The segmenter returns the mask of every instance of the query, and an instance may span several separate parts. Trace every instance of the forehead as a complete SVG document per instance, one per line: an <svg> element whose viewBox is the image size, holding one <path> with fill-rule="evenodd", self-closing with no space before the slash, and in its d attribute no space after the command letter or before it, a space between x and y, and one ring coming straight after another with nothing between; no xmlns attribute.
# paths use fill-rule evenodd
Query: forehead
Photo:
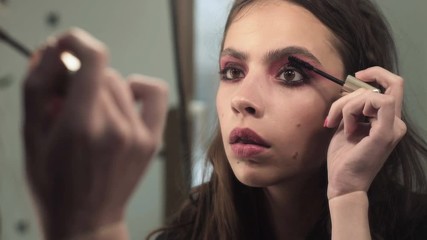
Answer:
<svg viewBox="0 0 427 240"><path fill-rule="evenodd" d="M231 48L254 54L259 53L263 53L288 46L300 46L311 51L318 59L325 58L331 54L338 55L333 43L334 39L333 35L330 30L317 19L312 13L300 6L290 2L282 0L270 0L268 1L259 1L241 10L232 21L226 34L224 41L224 49Z"/></svg>

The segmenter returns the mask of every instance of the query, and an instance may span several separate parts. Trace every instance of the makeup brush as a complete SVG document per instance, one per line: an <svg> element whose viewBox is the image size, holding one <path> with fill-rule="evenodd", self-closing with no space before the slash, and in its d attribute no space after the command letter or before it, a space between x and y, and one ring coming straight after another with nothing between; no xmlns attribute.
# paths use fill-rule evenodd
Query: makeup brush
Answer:
<svg viewBox="0 0 427 240"><path fill-rule="evenodd" d="M348 75L346 79L345 80L341 80L323 71L316 68L310 64L300 59L293 56L289 56L288 59L291 65L293 65L300 68L304 68L314 72L342 86L342 90L349 93L354 91L360 88L364 88L378 93L382 92L379 89L372 86L354 77L355 76Z"/></svg>
<svg viewBox="0 0 427 240"><path fill-rule="evenodd" d="M22 54L26 57L30 57L31 55L31 51L22 44L13 38L5 31L0 26L0 40L1 40L8 44L13 48Z"/></svg>
<svg viewBox="0 0 427 240"><path fill-rule="evenodd" d="M21 43L12 37L0 26L0 39L16 50L23 55L28 58L32 56L32 51L30 50ZM81 65L81 64L80 60L70 53L66 51L65 51L61 54L60 58L66 67L70 72L75 72L79 70Z"/></svg>

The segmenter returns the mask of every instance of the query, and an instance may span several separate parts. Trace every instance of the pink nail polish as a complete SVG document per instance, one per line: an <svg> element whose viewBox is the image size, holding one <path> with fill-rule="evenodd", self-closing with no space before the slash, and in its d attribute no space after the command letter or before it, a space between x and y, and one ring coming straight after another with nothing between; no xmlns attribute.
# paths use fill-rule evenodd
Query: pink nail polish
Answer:
<svg viewBox="0 0 427 240"><path fill-rule="evenodd" d="M328 127L328 118L326 118L324 122L323 127L326 128Z"/></svg>

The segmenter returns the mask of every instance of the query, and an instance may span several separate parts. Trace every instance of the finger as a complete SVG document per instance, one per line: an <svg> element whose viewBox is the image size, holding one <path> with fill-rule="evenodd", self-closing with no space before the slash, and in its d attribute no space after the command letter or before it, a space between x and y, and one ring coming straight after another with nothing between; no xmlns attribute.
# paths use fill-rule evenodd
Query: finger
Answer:
<svg viewBox="0 0 427 240"><path fill-rule="evenodd" d="M402 106L403 102L404 86L404 82L403 78L388 71L380 67L372 67L356 73L356 77L364 81L374 81L378 83L386 89L384 94L393 96L395 99L395 108L396 116L401 117Z"/></svg>
<svg viewBox="0 0 427 240"><path fill-rule="evenodd" d="M72 105L79 105L93 101L94 94L102 83L102 71L107 67L108 59L108 52L105 45L84 31L79 29L72 29L58 38L58 48L62 51L68 51L70 52L81 61L81 66L79 70L69 76L68 98Z"/></svg>
<svg viewBox="0 0 427 240"><path fill-rule="evenodd" d="M375 113L377 109L373 110L367 107L366 101L372 93L371 91L363 91L362 93L354 96L346 101L345 105L342 108L342 116L344 128L344 132L347 134L352 134L361 124L365 125L369 124L365 120L368 115L365 115L365 111L370 113L369 117L376 117Z"/></svg>
<svg viewBox="0 0 427 240"><path fill-rule="evenodd" d="M350 101L347 105L345 105L342 111L344 132L348 135L352 134L357 128L359 123L361 113L364 107L364 102L352 99L354 100Z"/></svg>
<svg viewBox="0 0 427 240"><path fill-rule="evenodd" d="M166 84L162 81L157 79L149 78L139 75L133 75L129 77L129 84L132 91L136 99L141 101L143 109L141 113L141 117L145 125L148 132L152 133L153 138L157 144L161 142L166 117L168 101L168 88Z"/></svg>
<svg viewBox="0 0 427 240"><path fill-rule="evenodd" d="M377 121L375 127L374 124L371 130L374 136L382 137L388 135L394 135L392 130L394 126L395 112L395 101L393 96L372 93L366 100L366 103L364 108L363 113L371 117L374 117L376 111L376 117Z"/></svg>
<svg viewBox="0 0 427 240"><path fill-rule="evenodd" d="M395 132L395 136L396 136L394 144L394 146L398 144L398 143L403 137L406 133L407 131L407 127L405 123L399 118L396 117L394 122L395 124L395 128L394 126Z"/></svg>
<svg viewBox="0 0 427 240"><path fill-rule="evenodd" d="M365 94L367 90L365 89L359 89L342 97L337 100L332 104L327 117L327 121L325 123L325 127L332 128L338 127L342 118L343 118L343 109L345 105L353 99L361 95Z"/></svg>
<svg viewBox="0 0 427 240"><path fill-rule="evenodd" d="M128 86L126 82L120 74L113 69L109 68L105 72L105 82L107 86L109 92L114 100L117 107L121 113L124 117L126 119L134 126L139 123L139 117L135 108L135 103L133 99L133 94L131 90Z"/></svg>
<svg viewBox="0 0 427 240"><path fill-rule="evenodd" d="M390 130L393 129L394 125L395 114L394 109L394 98L390 96L368 92L352 99L343 109L343 116L344 128L346 133L351 134L358 128L360 124L365 124L358 121L361 116L367 116L371 117L371 128L370 135L375 136L387 138L388 135L392 136L394 132Z"/></svg>
<svg viewBox="0 0 427 240"><path fill-rule="evenodd" d="M51 41L43 48L37 51L32 57L30 69L24 81L24 113L25 121L31 123L30 125L34 127L41 127L37 123L42 124L44 118L49 117L45 115L50 108L49 104L53 97L55 97L57 88L57 79L62 77L66 71L65 67L61 62L59 57L60 53L56 47L56 43Z"/></svg>
<svg viewBox="0 0 427 240"><path fill-rule="evenodd" d="M52 119L49 114L50 106L56 92L56 79L64 74L66 70L65 67L60 60L55 41L51 39L41 48L35 52L30 60L29 69L23 83L23 101L24 105L23 120L23 127L25 154L25 160L27 175L29 179L40 179L40 177L36 176L39 172L33 170L42 167L44 163L39 157L41 148L43 150L43 141L48 137L49 131L52 126Z"/></svg>
<svg viewBox="0 0 427 240"><path fill-rule="evenodd" d="M72 28L64 34L58 38L58 46L64 51L69 51L81 61L82 66L86 65L93 66L103 67L107 64L108 58L108 54L106 46L101 42L92 36L87 32L81 29L77 28Z"/></svg>

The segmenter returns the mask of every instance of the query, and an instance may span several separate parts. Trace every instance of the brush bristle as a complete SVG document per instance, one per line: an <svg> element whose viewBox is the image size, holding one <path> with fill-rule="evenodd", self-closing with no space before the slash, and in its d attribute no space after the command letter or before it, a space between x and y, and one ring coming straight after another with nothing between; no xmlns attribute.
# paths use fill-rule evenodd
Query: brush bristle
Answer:
<svg viewBox="0 0 427 240"><path fill-rule="evenodd" d="M299 67L305 68L311 70L315 69L314 68L312 65L300 59L293 56L289 56L288 59L290 63L295 65Z"/></svg>

